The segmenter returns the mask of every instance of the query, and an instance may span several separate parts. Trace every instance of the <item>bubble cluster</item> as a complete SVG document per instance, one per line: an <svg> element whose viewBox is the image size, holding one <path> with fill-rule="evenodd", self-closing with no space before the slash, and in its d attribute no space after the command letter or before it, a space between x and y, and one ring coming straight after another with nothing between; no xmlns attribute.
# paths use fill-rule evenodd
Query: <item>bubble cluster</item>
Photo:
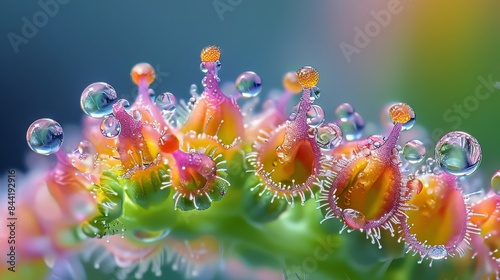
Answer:
<svg viewBox="0 0 500 280"><path fill-rule="evenodd" d="M35 121L30 125L27 131L26 138L29 147L35 152L39 154L45 155L49 155L57 152L60 148L62 144L64 136L62 127L59 123L51 119L47 118L43 118Z"/></svg>
<svg viewBox="0 0 500 280"><path fill-rule="evenodd" d="M435 156L437 164L447 173L457 176L464 176L472 174L479 166L482 157L481 148L477 140L472 136L464 132L458 131L453 131L443 136L436 145L435 150Z"/></svg>
<svg viewBox="0 0 500 280"><path fill-rule="evenodd" d="M254 72L250 71L246 71L246 72L241 73L237 78L235 82L236 89L241 93L243 97L248 98L256 97L261 91L262 89L261 78Z"/></svg>
<svg viewBox="0 0 500 280"><path fill-rule="evenodd" d="M117 94L114 88L110 85L106 83L101 82L97 82L90 85L83 90L80 101L81 108L84 112L86 114L94 118L101 118L107 115L112 113L112 106L117 100Z"/></svg>

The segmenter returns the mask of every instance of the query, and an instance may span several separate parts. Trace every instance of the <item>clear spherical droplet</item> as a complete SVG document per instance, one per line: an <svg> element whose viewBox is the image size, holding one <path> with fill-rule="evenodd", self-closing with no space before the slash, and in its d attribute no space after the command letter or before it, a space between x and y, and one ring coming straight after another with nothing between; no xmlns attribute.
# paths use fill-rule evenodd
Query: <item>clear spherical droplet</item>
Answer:
<svg viewBox="0 0 500 280"><path fill-rule="evenodd" d="M364 127L365 126L364 121L360 114L356 112L355 112L345 121L341 121L337 123L337 124L341 129L343 133L346 140L350 141L357 140L361 138Z"/></svg>
<svg viewBox="0 0 500 280"><path fill-rule="evenodd" d="M82 109L84 113L94 118L101 118L111 113L112 111L112 106L117 100L117 96L116 92L113 87L106 83L101 82L97 82L90 85L82 92L80 103Z"/></svg>
<svg viewBox="0 0 500 280"><path fill-rule="evenodd" d="M175 95L169 92L165 92L157 96L156 100L156 104L159 108L163 110L171 113L175 111L176 107L176 100Z"/></svg>
<svg viewBox="0 0 500 280"><path fill-rule="evenodd" d="M120 134L121 130L121 124L119 120L115 117L112 115L107 115L102 121L100 125L101 134L108 138L112 138L117 136Z"/></svg>
<svg viewBox="0 0 500 280"><path fill-rule="evenodd" d="M367 220L364 214L356 210L347 208L342 211L342 217L345 223L350 227L354 229L360 229L364 227L367 221Z"/></svg>
<svg viewBox="0 0 500 280"><path fill-rule="evenodd" d="M200 65L200 69L202 73L207 73L208 71L208 69L203 61L202 63L201 61Z"/></svg>
<svg viewBox="0 0 500 280"><path fill-rule="evenodd" d="M320 148L326 150L330 150L336 147L341 143L342 139L342 131L338 126L333 123L327 123L319 126L317 131L316 138L316 142Z"/></svg>
<svg viewBox="0 0 500 280"><path fill-rule="evenodd" d="M432 259L438 260L447 257L448 253L446 249L443 245L437 245L430 247L427 252L427 256Z"/></svg>
<svg viewBox="0 0 500 280"><path fill-rule="evenodd" d="M80 160L84 160L90 157L93 157L94 153L95 155L96 150L93 144L90 142L86 140L84 140L79 143L77 149L72 153L75 154Z"/></svg>
<svg viewBox="0 0 500 280"><path fill-rule="evenodd" d="M247 71L242 73L236 78L235 85L238 91L241 92L242 96L246 98L256 97L261 91L262 89L261 83L261 79L256 73L249 71Z"/></svg>
<svg viewBox="0 0 500 280"><path fill-rule="evenodd" d="M340 104L335 110L335 113L336 117L340 119L342 121L347 121L349 117L350 117L355 113L355 109L354 108L351 104L347 103L342 103L344 104Z"/></svg>
<svg viewBox="0 0 500 280"><path fill-rule="evenodd" d="M307 115L307 122L310 127L316 127L320 125L324 122L324 117L325 117L323 109L318 105L311 105L311 108L308 110Z"/></svg>
<svg viewBox="0 0 500 280"><path fill-rule="evenodd" d="M491 179L491 187L494 192L499 195L500 195L500 170L499 170L495 172Z"/></svg>
<svg viewBox="0 0 500 280"><path fill-rule="evenodd" d="M44 118L34 121L29 127L27 131L26 138L29 147L35 152L39 154L46 155L52 154L58 151L62 144L64 136L62 127L59 123L51 119Z"/></svg>
<svg viewBox="0 0 500 280"><path fill-rule="evenodd" d="M310 101L314 102L315 101L320 98L321 94L321 92L320 88L316 87L312 87L310 90Z"/></svg>
<svg viewBox="0 0 500 280"><path fill-rule="evenodd" d="M119 105L128 111L130 108L130 104L128 100L124 99L119 99L117 102L118 106Z"/></svg>
<svg viewBox="0 0 500 280"><path fill-rule="evenodd" d="M477 140L472 136L464 132L458 131L454 131L443 136L438 142L435 148L435 155L437 164L447 173L457 176L464 176L469 175L475 171L479 165L482 157L481 148Z"/></svg>
<svg viewBox="0 0 500 280"><path fill-rule="evenodd" d="M141 120L142 118L142 114L140 110L136 109L132 110L131 114L134 119L137 120Z"/></svg>
<svg viewBox="0 0 500 280"><path fill-rule="evenodd" d="M403 157L409 162L413 164L415 164L421 162L424 158L426 153L426 149L424 145L421 141L414 139L415 140L408 141L403 148Z"/></svg>

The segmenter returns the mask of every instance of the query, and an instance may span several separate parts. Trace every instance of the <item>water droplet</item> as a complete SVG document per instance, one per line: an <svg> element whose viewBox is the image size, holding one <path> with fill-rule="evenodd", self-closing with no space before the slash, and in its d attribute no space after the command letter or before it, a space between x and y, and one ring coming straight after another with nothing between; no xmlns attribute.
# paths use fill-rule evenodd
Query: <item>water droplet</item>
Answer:
<svg viewBox="0 0 500 280"><path fill-rule="evenodd" d="M435 148L435 155L437 164L447 173L457 176L464 176L472 174L480 164L482 155L480 146L477 140L472 136L464 132L458 131L454 131L443 136L438 142Z"/></svg>
<svg viewBox="0 0 500 280"><path fill-rule="evenodd" d="M492 190L496 193L500 195L500 170L499 170L495 172L491 179L491 184Z"/></svg>
<svg viewBox="0 0 500 280"><path fill-rule="evenodd" d="M112 111L112 106L117 100L117 96L116 92L113 87L106 83L101 82L97 82L90 85L82 92L80 103L82 109L84 113L94 118L101 118L111 113Z"/></svg>
<svg viewBox="0 0 500 280"><path fill-rule="evenodd" d="M319 126L316 136L316 142L320 148L326 150L330 150L336 147L341 143L342 139L342 132L338 126L333 123L327 123Z"/></svg>
<svg viewBox="0 0 500 280"><path fill-rule="evenodd" d="M350 227L354 229L360 229L364 227L366 223L366 218L364 214L358 211L353 209L347 208L342 211L342 216L345 223Z"/></svg>
<svg viewBox="0 0 500 280"><path fill-rule="evenodd" d="M311 105L311 108L308 110L307 115L307 122L310 127L316 127L320 125L324 122L324 112L322 108L318 105Z"/></svg>
<svg viewBox="0 0 500 280"><path fill-rule="evenodd" d="M142 242L148 243L152 243L160 240L168 236L171 230L170 229L166 229L166 230L155 231L137 230L133 233L133 236L138 240Z"/></svg>
<svg viewBox="0 0 500 280"><path fill-rule="evenodd" d="M361 138L364 127L365 126L363 118L356 112L355 112L345 121L341 121L337 123L343 133L346 140L350 141L357 140Z"/></svg>
<svg viewBox="0 0 500 280"><path fill-rule="evenodd" d="M443 245L436 245L431 247L430 247L427 252L427 255L429 258L437 260L445 258L448 254L448 253L446 249Z"/></svg>
<svg viewBox="0 0 500 280"><path fill-rule="evenodd" d="M72 160L72 165L79 170L83 172L88 172L92 170L94 166L94 157L96 153L96 149L92 143L86 140L82 140L78 145L77 149L74 150L72 154L69 154L69 156Z"/></svg>
<svg viewBox="0 0 500 280"><path fill-rule="evenodd" d="M310 91L310 101L314 102L315 100L319 99L321 94L320 95L321 91L318 87L312 87Z"/></svg>
<svg viewBox="0 0 500 280"><path fill-rule="evenodd" d="M140 110L134 109L131 113L133 118L136 120L141 120L142 118L142 112L141 114Z"/></svg>
<svg viewBox="0 0 500 280"><path fill-rule="evenodd" d="M62 145L63 139L63 129L59 123L51 119L44 118L34 121L29 127L27 131L26 138L29 147L35 152L39 154L47 155L52 154L58 151Z"/></svg>
<svg viewBox="0 0 500 280"><path fill-rule="evenodd" d="M347 103L342 103L344 104L340 104L335 110L335 113L336 117L340 119L342 121L346 121L355 113L355 109L354 108L351 104Z"/></svg>
<svg viewBox="0 0 500 280"><path fill-rule="evenodd" d="M119 120L115 117L112 115L107 115L102 121L100 125L100 129L102 134L106 137L111 138L115 137L119 135L121 131L121 124Z"/></svg>
<svg viewBox="0 0 500 280"><path fill-rule="evenodd" d="M190 87L190 95L195 97L198 96L198 88L196 84L192 84Z"/></svg>
<svg viewBox="0 0 500 280"><path fill-rule="evenodd" d="M403 149L403 157L409 162L413 164L415 164L421 162L424 158L426 153L426 149L424 145L421 141L415 139L406 143Z"/></svg>
<svg viewBox="0 0 500 280"><path fill-rule="evenodd" d="M242 73L236 78L235 85L237 89L241 93L244 98L250 98L255 97L260 93L262 89L261 83L261 79L256 73L249 71L247 71Z"/></svg>
<svg viewBox="0 0 500 280"><path fill-rule="evenodd" d="M208 72L208 68L206 67L204 62L201 62L200 65L200 69L203 73L207 73Z"/></svg>
<svg viewBox="0 0 500 280"><path fill-rule="evenodd" d="M130 108L130 104L128 100L124 99L119 99L117 102L117 104L124 108L124 109L129 110Z"/></svg>
<svg viewBox="0 0 500 280"><path fill-rule="evenodd" d="M165 92L157 96L156 101L156 105L165 112L172 113L175 111L176 107L176 100L175 95L169 92Z"/></svg>

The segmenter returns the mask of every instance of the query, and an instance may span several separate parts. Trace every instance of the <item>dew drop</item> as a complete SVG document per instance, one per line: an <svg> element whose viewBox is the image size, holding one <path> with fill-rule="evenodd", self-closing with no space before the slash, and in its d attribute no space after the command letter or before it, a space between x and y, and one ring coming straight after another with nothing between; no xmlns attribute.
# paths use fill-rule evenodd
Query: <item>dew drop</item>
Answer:
<svg viewBox="0 0 500 280"><path fill-rule="evenodd" d="M246 71L246 72L241 73L237 78L235 82L236 89L241 93L244 98L250 98L255 97L260 93L262 89L261 78L254 72L250 71Z"/></svg>
<svg viewBox="0 0 500 280"><path fill-rule="evenodd" d="M117 104L124 108L124 109L129 110L130 108L130 104L128 100L124 99L119 99L117 102Z"/></svg>
<svg viewBox="0 0 500 280"><path fill-rule="evenodd" d="M201 62L200 64L200 68L201 72L206 73L208 72L208 68L206 66L204 62Z"/></svg>
<svg viewBox="0 0 500 280"><path fill-rule="evenodd" d="M426 149L424 145L421 141L414 139L415 140L408 141L403 148L403 157L410 163L415 164L421 162L424 158L426 153Z"/></svg>
<svg viewBox="0 0 500 280"><path fill-rule="evenodd" d="M492 189L496 194L500 195L500 170L499 170L495 172L491 179L491 185Z"/></svg>
<svg viewBox="0 0 500 280"><path fill-rule="evenodd" d="M307 122L310 127L316 127L320 125L324 122L324 117L325 117L323 109L318 105L311 105L311 108L308 110L307 115Z"/></svg>
<svg viewBox="0 0 500 280"><path fill-rule="evenodd" d="M337 123L343 133L346 140L350 141L357 140L361 138L364 127L365 126L364 121L360 114L359 115L356 111L345 121L341 121Z"/></svg>
<svg viewBox="0 0 500 280"><path fill-rule="evenodd" d="M196 84L192 84L190 87L190 95L193 96L198 96L198 88Z"/></svg>
<svg viewBox="0 0 500 280"><path fill-rule="evenodd" d="M448 253L446 249L443 245L436 245L431 247L430 247L427 252L427 256L432 259L437 260L445 258L448 254Z"/></svg>
<svg viewBox="0 0 500 280"><path fill-rule="evenodd" d="M321 92L320 88L316 87L312 87L310 91L310 101L314 102L315 100L319 99L321 94L320 94Z"/></svg>
<svg viewBox="0 0 500 280"><path fill-rule="evenodd" d="M131 114L134 119L137 120L141 120L142 118L142 112L141 114L140 110L139 110L136 109L132 110Z"/></svg>
<svg viewBox="0 0 500 280"><path fill-rule="evenodd" d="M155 102L157 106L165 112L169 113L173 113L175 111L176 107L176 100L175 95L169 92L165 92L158 95Z"/></svg>
<svg viewBox="0 0 500 280"><path fill-rule="evenodd" d="M342 132L338 126L333 123L327 123L319 126L317 131L316 138L316 142L320 148L326 150L330 150L336 147L341 143L342 139Z"/></svg>
<svg viewBox="0 0 500 280"><path fill-rule="evenodd" d="M358 211L353 209L347 208L342 211L342 216L345 223L350 227L354 229L360 229L364 227L367 221L365 215L362 213Z"/></svg>
<svg viewBox="0 0 500 280"><path fill-rule="evenodd" d="M33 151L39 154L45 155L49 155L54 153L58 151L62 144L64 136L62 127L59 123L51 119L45 118L37 120L30 125L27 131L26 138L28 145Z"/></svg>
<svg viewBox="0 0 500 280"><path fill-rule="evenodd" d="M117 136L120 134L121 130L121 124L119 120L115 117L112 115L107 115L102 121L100 125L101 134L108 138L112 138Z"/></svg>
<svg viewBox="0 0 500 280"><path fill-rule="evenodd" d="M160 240L164 238L169 235L170 231L170 229L166 229L164 230L156 231L138 230L134 231L133 236L138 240L145 243L152 243Z"/></svg>
<svg viewBox="0 0 500 280"><path fill-rule="evenodd" d="M99 82L89 85L82 93L80 103L82 109L84 113L94 118L101 118L111 113L112 111L112 106L117 100L117 95L115 89L107 83Z"/></svg>
<svg viewBox="0 0 500 280"><path fill-rule="evenodd" d="M335 113L336 117L340 119L342 121L346 121L355 113L355 109L354 108L351 104L347 103L342 103L344 104L340 104L335 110Z"/></svg>
<svg viewBox="0 0 500 280"><path fill-rule="evenodd" d="M464 176L472 174L479 166L482 157L481 148L477 140L472 136L464 132L458 131L453 131L443 136L436 145L435 150L436 163L447 173L457 176Z"/></svg>

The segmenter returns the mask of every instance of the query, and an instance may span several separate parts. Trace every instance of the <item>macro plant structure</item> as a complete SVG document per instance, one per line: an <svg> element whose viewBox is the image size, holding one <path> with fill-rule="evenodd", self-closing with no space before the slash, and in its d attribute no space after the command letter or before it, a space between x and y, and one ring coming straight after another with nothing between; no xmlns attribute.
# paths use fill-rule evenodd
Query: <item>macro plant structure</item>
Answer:
<svg viewBox="0 0 500 280"><path fill-rule="evenodd" d="M411 278L420 262L428 264L417 273L435 273L443 278L468 277L498 279L500 270L499 196L494 190L499 186L500 174L493 175L491 191L472 192L475 181L468 179L481 162L481 148L476 139L465 132L453 131L443 136L434 148L434 156L426 156L426 146L411 132L416 120L414 110L406 103L393 103L386 109L388 133L363 137L364 120L350 104L343 103L336 108L334 121L328 121L318 101L320 97L319 74L313 67L305 66L284 76L282 95L269 98L260 109L255 101L262 89L260 76L253 72L243 72L224 94L219 85L220 49L209 45L201 51L202 93L195 84L190 88L191 99L178 101L171 92L156 94L149 87L155 79L154 69L147 62L133 66L130 76L139 89L135 102L120 99L112 86L102 82L93 83L82 92L80 105L86 115L83 123L82 140L74 151L65 152L61 148L65 132L59 123L47 118L36 120L27 130L27 143L34 152L46 155L54 154L58 161L54 167L24 185L18 192L17 214L29 223L19 223L18 274L2 271L2 280L36 277L83 279L86 275L79 263L93 264L94 269L116 274L119 279L141 278L149 272L157 276L174 271L181 272L182 277L194 279L237 279L242 277L268 279L359 279L369 275L374 278ZM405 133L410 140L401 147L397 143ZM289 114L286 107L298 100Z"/></svg>

